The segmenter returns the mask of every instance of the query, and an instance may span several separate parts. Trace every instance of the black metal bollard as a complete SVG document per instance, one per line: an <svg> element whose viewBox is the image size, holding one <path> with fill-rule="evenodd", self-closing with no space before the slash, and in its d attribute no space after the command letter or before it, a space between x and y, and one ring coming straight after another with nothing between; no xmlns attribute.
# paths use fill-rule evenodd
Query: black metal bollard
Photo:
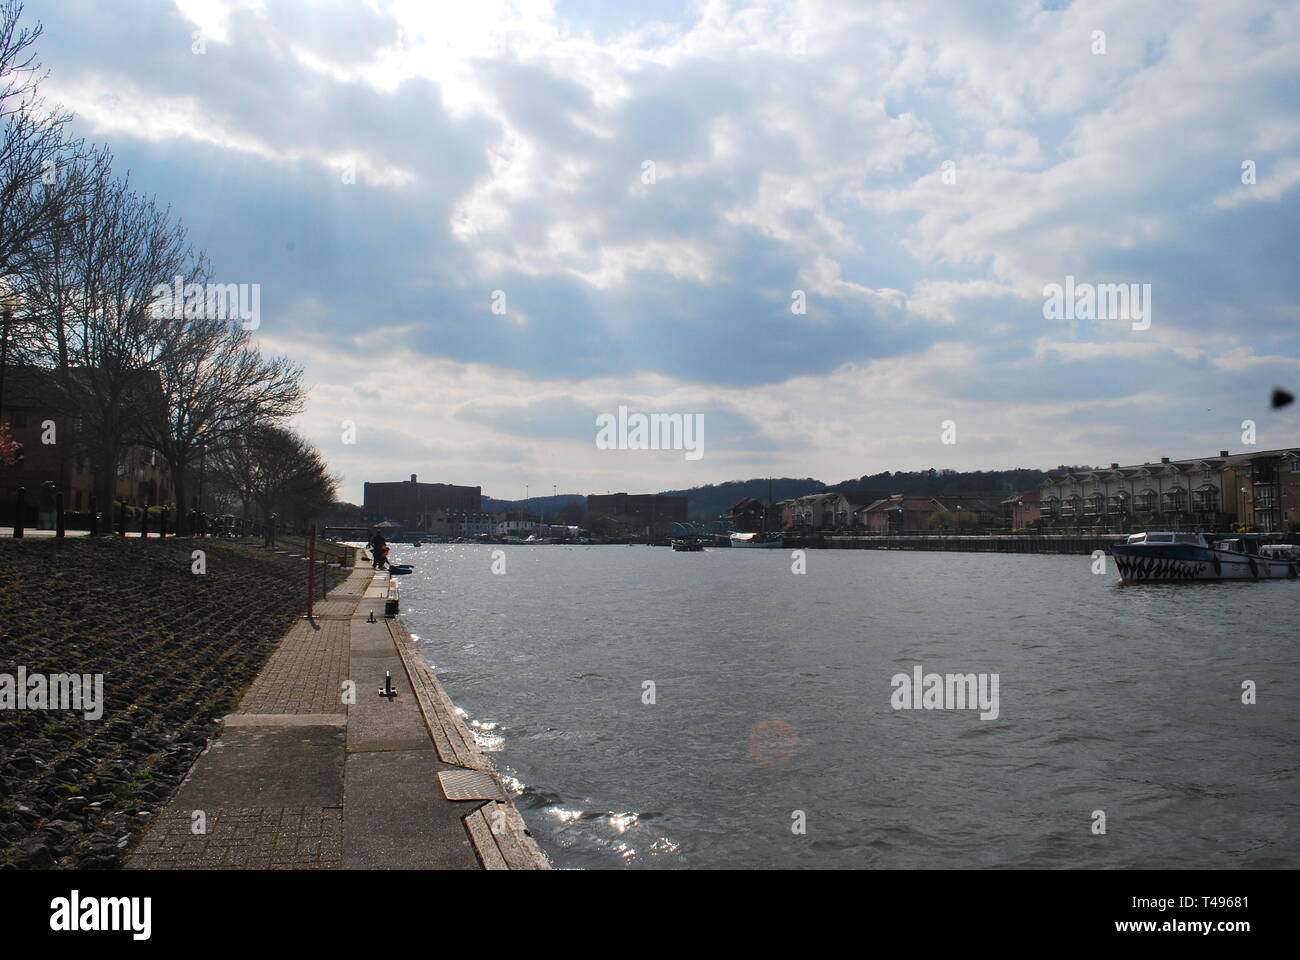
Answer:
<svg viewBox="0 0 1300 960"><path fill-rule="evenodd" d="M123 500L119 502L117 530L119 537L125 537L127 532L126 527L126 502Z"/></svg>
<svg viewBox="0 0 1300 960"><path fill-rule="evenodd" d="M148 539L149 512L150 506L147 502L143 508L141 518L141 539Z"/></svg>
<svg viewBox="0 0 1300 960"><path fill-rule="evenodd" d="M14 523L14 539L20 539L25 537L23 514L25 510L25 487L20 487L17 489L16 502L16 511Z"/></svg>
<svg viewBox="0 0 1300 960"><path fill-rule="evenodd" d="M65 537L66 532L65 527L64 500L64 495L62 489L56 492L55 504L56 510L56 537L61 538Z"/></svg>
<svg viewBox="0 0 1300 960"><path fill-rule="evenodd" d="M168 510L165 506L160 509L160 536L164 539L167 535L167 530Z"/></svg>
<svg viewBox="0 0 1300 960"><path fill-rule="evenodd" d="M96 538L99 534L99 516L97 508L97 497L92 493L89 498L90 522L90 535Z"/></svg>

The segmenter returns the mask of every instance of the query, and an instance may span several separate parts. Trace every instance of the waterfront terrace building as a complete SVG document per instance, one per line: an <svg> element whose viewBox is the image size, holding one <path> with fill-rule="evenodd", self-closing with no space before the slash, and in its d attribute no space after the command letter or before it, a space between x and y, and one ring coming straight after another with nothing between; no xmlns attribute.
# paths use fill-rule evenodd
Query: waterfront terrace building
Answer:
<svg viewBox="0 0 1300 960"><path fill-rule="evenodd" d="M755 532L763 529L765 512L764 503L752 497L743 497L730 507L724 515L724 519L730 524L732 529L739 532Z"/></svg>
<svg viewBox="0 0 1300 960"><path fill-rule="evenodd" d="M1038 526L1041 520L1040 501L1042 493L1041 489L1035 489L1014 494L1003 501L1004 515L1013 530L1025 530Z"/></svg>
<svg viewBox="0 0 1300 960"><path fill-rule="evenodd" d="M688 498L684 496L653 494L633 495L621 492L607 495L591 495L587 497L587 508L589 513L602 514L621 519L631 519L641 526L675 522L687 522Z"/></svg>
<svg viewBox="0 0 1300 960"><path fill-rule="evenodd" d="M1233 455L1221 450L1216 456L1174 461L1164 456L1157 463L1059 471L1050 474L1041 487L1040 509L1044 528L1087 527L1117 532L1150 529L1225 531L1234 523L1246 524L1261 532L1283 532L1300 519L1300 447Z"/></svg>
<svg viewBox="0 0 1300 960"><path fill-rule="evenodd" d="M794 529L807 532L816 531L847 530L852 523L853 505L845 495L836 492L807 495L796 499L793 504L792 516Z"/></svg>
<svg viewBox="0 0 1300 960"><path fill-rule="evenodd" d="M907 495L895 495L875 502L860 510L861 524L870 534L891 534L920 532L928 529L929 519L934 513L951 509L935 497Z"/></svg>
<svg viewBox="0 0 1300 960"><path fill-rule="evenodd" d="M436 513L452 510L477 514L481 508L481 487L436 483L418 483L416 474L411 474L409 481L387 482L365 482L362 511L367 518L391 520L400 523L408 530L427 529Z"/></svg>
<svg viewBox="0 0 1300 960"><path fill-rule="evenodd" d="M1300 448L1285 448L1229 458L1225 470L1225 488L1236 488L1237 521L1261 532L1300 532Z"/></svg>
<svg viewBox="0 0 1300 960"><path fill-rule="evenodd" d="M954 513L972 513L976 515L978 526L986 528L1005 525L1009 521L1008 511L1004 505L1005 498L998 496L972 494L964 495L945 496L943 501L947 511Z"/></svg>

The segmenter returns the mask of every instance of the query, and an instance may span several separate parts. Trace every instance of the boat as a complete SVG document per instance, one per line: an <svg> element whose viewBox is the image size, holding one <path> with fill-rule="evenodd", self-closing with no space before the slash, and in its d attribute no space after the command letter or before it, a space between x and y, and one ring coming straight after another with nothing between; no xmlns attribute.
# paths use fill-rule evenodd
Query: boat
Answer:
<svg viewBox="0 0 1300 960"><path fill-rule="evenodd" d="M1241 534L1216 534L1154 531L1131 534L1125 542L1111 547L1121 583L1161 581L1250 580L1300 577L1300 552L1285 544L1263 544L1259 537Z"/></svg>
<svg viewBox="0 0 1300 960"><path fill-rule="evenodd" d="M784 544L783 536L780 532L762 533L738 533L732 532L730 536L730 543L732 547L762 548L782 548Z"/></svg>
<svg viewBox="0 0 1300 960"><path fill-rule="evenodd" d="M703 546L698 540L680 539L672 539L671 544L673 551L692 552L696 552L703 551Z"/></svg>
<svg viewBox="0 0 1300 960"><path fill-rule="evenodd" d="M404 575L413 573L413 565L409 564L401 563L394 564L390 563L388 569L392 575Z"/></svg>

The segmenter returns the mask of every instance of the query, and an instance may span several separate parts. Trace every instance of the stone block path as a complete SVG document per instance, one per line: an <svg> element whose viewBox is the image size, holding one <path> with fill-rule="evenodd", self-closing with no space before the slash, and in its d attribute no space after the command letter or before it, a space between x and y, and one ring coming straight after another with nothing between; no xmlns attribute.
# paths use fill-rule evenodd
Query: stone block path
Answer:
<svg viewBox="0 0 1300 960"><path fill-rule="evenodd" d="M447 800L438 777L439 772L463 770L493 771L400 620L385 620L383 577L364 564L314 607L315 620L300 619L288 632L225 723L220 738L212 742L128 857L127 869L548 869L549 863L532 840L520 815L507 800ZM380 696L388 672L396 696Z"/></svg>

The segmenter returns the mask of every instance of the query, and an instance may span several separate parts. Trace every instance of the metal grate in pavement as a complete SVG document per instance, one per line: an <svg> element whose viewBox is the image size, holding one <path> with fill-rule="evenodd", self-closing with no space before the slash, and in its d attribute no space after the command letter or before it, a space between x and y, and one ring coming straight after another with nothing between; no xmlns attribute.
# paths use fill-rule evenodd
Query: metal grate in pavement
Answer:
<svg viewBox="0 0 1300 960"><path fill-rule="evenodd" d="M482 771L465 769L440 772L438 775L444 794L448 800L506 800L494 775Z"/></svg>

